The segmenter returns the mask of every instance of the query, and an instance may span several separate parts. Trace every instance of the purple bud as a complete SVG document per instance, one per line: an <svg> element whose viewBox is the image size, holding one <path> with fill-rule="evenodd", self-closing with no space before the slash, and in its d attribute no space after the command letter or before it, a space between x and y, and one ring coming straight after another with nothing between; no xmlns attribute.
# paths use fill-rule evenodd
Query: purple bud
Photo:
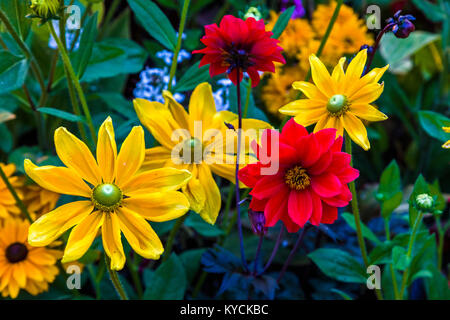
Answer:
<svg viewBox="0 0 450 320"><path fill-rule="evenodd" d="M395 25L394 26L392 30L394 34L397 38L407 38L411 32L415 31L415 27L413 23L407 19L402 19L402 21L401 21Z"/></svg>
<svg viewBox="0 0 450 320"><path fill-rule="evenodd" d="M250 209L248 213L249 217L252 227L253 232L258 235L265 235L268 229L265 225L265 219L264 212L254 211Z"/></svg>

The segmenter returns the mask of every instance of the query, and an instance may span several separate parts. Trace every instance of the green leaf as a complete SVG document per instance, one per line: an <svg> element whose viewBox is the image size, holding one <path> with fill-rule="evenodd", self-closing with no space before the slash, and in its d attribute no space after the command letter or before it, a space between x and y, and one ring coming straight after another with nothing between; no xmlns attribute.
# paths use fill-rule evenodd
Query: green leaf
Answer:
<svg viewBox="0 0 450 320"><path fill-rule="evenodd" d="M184 298L185 293L187 286L186 272L182 263L178 256L174 253L172 253L169 259L161 264L149 278L149 283L146 283L146 289L143 298L151 300L180 300Z"/></svg>
<svg viewBox="0 0 450 320"><path fill-rule="evenodd" d="M23 56L19 56L5 50L0 50L0 94L2 94L21 88L25 81L27 75L28 67L28 60Z"/></svg>
<svg viewBox="0 0 450 320"><path fill-rule="evenodd" d="M434 4L426 0L412 0L412 1L417 8L421 10L428 19L434 22L438 22L443 21L447 18L445 11L438 6L440 5Z"/></svg>
<svg viewBox="0 0 450 320"><path fill-rule="evenodd" d="M224 234L224 231L219 228L215 225L212 225L204 221L199 215L195 213L191 213L188 217L185 222L185 225L192 228L196 231L201 235L205 237L216 237Z"/></svg>
<svg viewBox="0 0 450 320"><path fill-rule="evenodd" d="M392 160L388 166L386 167L381 176L378 191L380 193L390 195L394 194L401 189L401 185L400 170L396 161Z"/></svg>
<svg viewBox="0 0 450 320"><path fill-rule="evenodd" d="M282 13L277 20L274 26L272 31L273 33L272 38L276 38L275 39L279 38L285 29L295 9L295 6L291 6Z"/></svg>
<svg viewBox="0 0 450 320"><path fill-rule="evenodd" d="M392 213L401 203L403 199L403 195L402 191L399 191L391 197L386 200L383 201L381 207L381 213L383 218L385 219L389 219Z"/></svg>
<svg viewBox="0 0 450 320"><path fill-rule="evenodd" d="M406 249L400 246L395 246L392 251L392 262L394 269L403 271L409 266L411 262L411 258L408 258Z"/></svg>
<svg viewBox="0 0 450 320"><path fill-rule="evenodd" d="M407 58L415 53L420 49L428 44L437 40L440 36L437 34L421 31L416 31L411 33L408 38L402 39L396 38L393 33L389 33L385 34L381 40L380 48L380 52L384 59L392 66L398 65L401 61Z"/></svg>
<svg viewBox="0 0 450 320"><path fill-rule="evenodd" d="M7 153L11 151L13 144L13 138L9 130L6 126L5 124L0 124L0 150Z"/></svg>
<svg viewBox="0 0 450 320"><path fill-rule="evenodd" d="M28 1L20 0L0 0L0 9L4 11L12 25L15 30L23 41L26 39L30 30L32 21L26 17L28 10L29 5Z"/></svg>
<svg viewBox="0 0 450 320"><path fill-rule="evenodd" d="M184 252L180 254L180 258L184 266L186 271L186 275L189 283L193 282L197 273L200 268L201 262L201 258L202 254L207 250L203 248L201 249L195 249L184 251Z"/></svg>
<svg viewBox="0 0 450 320"><path fill-rule="evenodd" d="M47 114L72 122L85 122L84 118L65 111L53 108L46 107L42 107L37 110L41 113Z"/></svg>
<svg viewBox="0 0 450 320"><path fill-rule="evenodd" d="M176 33L167 17L159 8L156 4L148 0L127 0L137 19L150 36L155 38L159 42L168 49L173 52L175 49L177 41Z"/></svg>
<svg viewBox="0 0 450 320"><path fill-rule="evenodd" d="M444 115L431 111L419 111L418 114L419 120L422 127L430 136L443 142L450 140L450 134L445 132L441 127L446 127L450 126L450 119Z"/></svg>
<svg viewBox="0 0 450 320"><path fill-rule="evenodd" d="M360 263L348 253L338 249L321 248L312 252L308 255L319 268L323 272L329 277L339 281L353 283L366 283L367 279L367 274Z"/></svg>
<svg viewBox="0 0 450 320"><path fill-rule="evenodd" d="M386 241L384 242L379 244L370 252L369 257L370 264L375 265L390 263L392 262L392 254L391 254L394 243L391 241Z"/></svg>
<svg viewBox="0 0 450 320"><path fill-rule="evenodd" d="M363 236L376 244L380 244L381 242L377 237L365 224L361 223L361 227ZM356 227L354 217L352 214L346 212L342 214L342 216L349 226L354 230L356 230Z"/></svg>
<svg viewBox="0 0 450 320"><path fill-rule="evenodd" d="M78 77L81 79L87 67L92 54L93 47L97 36L97 18L98 14L97 13L92 16L88 18L84 26L83 31L80 38L80 43L79 50L73 53L71 58L74 70Z"/></svg>
<svg viewBox="0 0 450 320"><path fill-rule="evenodd" d="M128 119L136 119L136 114L133 107L132 102L125 99L120 93L114 92L103 92L96 95L103 100L107 104L110 109L115 111L121 115Z"/></svg>
<svg viewBox="0 0 450 320"><path fill-rule="evenodd" d="M199 66L200 62L197 62L189 68L177 82L174 88L174 91L179 92L188 91L193 89L200 83L208 81L210 78L208 70L208 65L203 66L200 68Z"/></svg>

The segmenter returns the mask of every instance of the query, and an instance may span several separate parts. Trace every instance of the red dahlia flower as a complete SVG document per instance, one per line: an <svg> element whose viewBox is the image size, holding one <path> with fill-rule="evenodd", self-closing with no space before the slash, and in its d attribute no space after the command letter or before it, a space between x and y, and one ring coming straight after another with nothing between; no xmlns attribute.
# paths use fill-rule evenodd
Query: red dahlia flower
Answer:
<svg viewBox="0 0 450 320"><path fill-rule="evenodd" d="M192 53L201 53L205 54L201 60L200 67L210 64L210 73L211 77L222 73L227 72L230 80L236 85L237 83L237 72L239 72L239 81L241 81L243 76L243 72L247 72L252 81L252 85L255 86L259 83L260 79L258 71L262 71L275 72L274 62L286 63L281 53L283 49L277 45L279 41L270 37L274 34L265 30L264 20L257 21L252 17L243 20L230 15L225 15L221 21L219 26L213 24L205 26L205 34L200 41L207 47Z"/></svg>
<svg viewBox="0 0 450 320"><path fill-rule="evenodd" d="M353 199L347 184L359 177L359 171L350 166L351 155L341 152L343 137L336 138L336 129L324 129L309 135L305 128L291 119L284 127L281 134L274 130L265 130L262 139L262 146L257 145L254 141L253 146L259 160L263 154L270 157L272 152L269 148L272 139L277 135L279 140L279 159L272 159L268 164L264 164L260 161L246 166L239 171L239 179L251 189L252 199L250 208L255 211L264 211L267 228L273 226L281 219L289 232L296 232L308 222L316 226L322 223L329 224L334 222L337 218L337 207L344 207ZM273 175L261 175L261 168L273 165L272 161L277 161L279 166L277 173Z"/></svg>

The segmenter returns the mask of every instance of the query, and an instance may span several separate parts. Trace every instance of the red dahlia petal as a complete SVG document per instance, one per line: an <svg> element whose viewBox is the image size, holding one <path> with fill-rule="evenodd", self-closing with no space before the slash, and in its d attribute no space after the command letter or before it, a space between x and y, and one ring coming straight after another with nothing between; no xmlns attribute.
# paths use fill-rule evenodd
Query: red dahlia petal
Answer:
<svg viewBox="0 0 450 320"><path fill-rule="evenodd" d="M328 151L334 143L336 139L336 132L337 130L333 128L326 128L328 129L323 129L315 133L318 143L320 147L320 150L322 154Z"/></svg>
<svg viewBox="0 0 450 320"><path fill-rule="evenodd" d="M287 187L283 179L281 179L277 176L265 176L257 182L250 194L254 197L261 199L267 198L281 192L285 191Z"/></svg>
<svg viewBox="0 0 450 320"><path fill-rule="evenodd" d="M337 176L342 183L347 183L351 182L355 180L359 177L359 170L355 169L351 167L347 167L346 169L338 173Z"/></svg>
<svg viewBox="0 0 450 320"><path fill-rule="evenodd" d="M264 211L266 222L266 227L270 227L274 226L281 217L282 217L283 213L287 212L287 204L288 202L287 197L287 193L279 192L281 193L276 194L271 198L270 198L265 207Z"/></svg>
<svg viewBox="0 0 450 320"><path fill-rule="evenodd" d="M331 206L338 207L344 207L348 205L352 198L352 195L347 185L344 184L342 188L342 192L336 196L335 196L331 198L323 198L322 200L326 203Z"/></svg>
<svg viewBox="0 0 450 320"><path fill-rule="evenodd" d="M332 207L324 203L322 205L323 208L322 213L322 218L321 223L330 224L334 222L338 217L338 211L336 207Z"/></svg>
<svg viewBox="0 0 450 320"><path fill-rule="evenodd" d="M285 214L281 217L281 219L286 228L289 233L297 233L300 228L300 226L293 221L290 217L289 215Z"/></svg>
<svg viewBox="0 0 450 320"><path fill-rule="evenodd" d="M331 146L331 151L336 152L340 152L342 150L343 138L342 136L339 136L335 141L332 147Z"/></svg>
<svg viewBox="0 0 450 320"><path fill-rule="evenodd" d="M321 156L319 160L312 165L312 166L308 168L308 173L312 175L319 175L326 171L330 165L332 161L332 153L328 152L326 152Z"/></svg>
<svg viewBox="0 0 450 320"><path fill-rule="evenodd" d="M247 186L251 188L254 187L260 178L260 163L256 163L254 164L250 164L239 170L238 175L239 180Z"/></svg>
<svg viewBox="0 0 450 320"><path fill-rule="evenodd" d="M261 200L258 199L253 197L250 203L250 209L254 210L255 211L263 212L268 201L267 199Z"/></svg>
<svg viewBox="0 0 450 320"><path fill-rule="evenodd" d="M322 217L322 202L320 198L314 191L310 190L310 193L312 201L312 209L313 207L312 214L310 220L311 224L317 226L320 224Z"/></svg>
<svg viewBox="0 0 450 320"><path fill-rule="evenodd" d="M312 213L312 201L310 193L308 190L304 190L300 191L291 190L289 195L288 206L288 212L291 219L297 224L302 228L310 218Z"/></svg>
<svg viewBox="0 0 450 320"><path fill-rule="evenodd" d="M341 192L342 185L339 179L333 174L328 172L321 175L311 177L311 187L318 195L322 197L329 198L335 196Z"/></svg>
<svg viewBox="0 0 450 320"><path fill-rule="evenodd" d="M288 144L290 144L289 142L293 142L294 141L300 137L308 135L308 131L301 125L296 122L292 117L284 126L282 130L280 138L285 142ZM294 147L295 145L292 144Z"/></svg>

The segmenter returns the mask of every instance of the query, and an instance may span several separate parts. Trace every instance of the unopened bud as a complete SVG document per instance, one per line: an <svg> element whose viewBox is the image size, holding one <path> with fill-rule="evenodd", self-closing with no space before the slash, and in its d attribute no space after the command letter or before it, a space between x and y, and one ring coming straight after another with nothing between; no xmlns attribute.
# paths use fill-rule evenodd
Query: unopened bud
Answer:
<svg viewBox="0 0 450 320"><path fill-rule="evenodd" d="M433 207L434 203L434 198L427 194L420 194L416 196L416 202L418 209L425 211L430 209Z"/></svg>

